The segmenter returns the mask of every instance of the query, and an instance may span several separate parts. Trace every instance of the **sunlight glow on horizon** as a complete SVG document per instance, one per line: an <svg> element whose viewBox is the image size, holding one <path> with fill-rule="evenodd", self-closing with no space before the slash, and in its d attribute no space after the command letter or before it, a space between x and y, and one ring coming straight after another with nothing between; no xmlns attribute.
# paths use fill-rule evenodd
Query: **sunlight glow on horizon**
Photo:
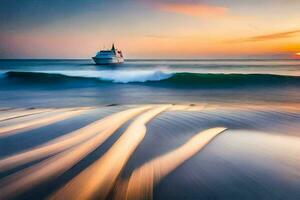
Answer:
<svg viewBox="0 0 300 200"><path fill-rule="evenodd" d="M118 48L122 50L126 58L227 58L252 57L291 58L294 52L300 52L300 28L297 24L300 17L300 13L296 12L296 5L300 6L300 2L290 2L282 5L279 0L267 1L261 3L268 7L268 11L253 3L246 1L241 2L231 1L212 1L208 3L201 3L197 1L175 1L171 2L162 0L148 1L127 1L120 3L117 8L114 2L101 1L96 5L74 1L71 6L77 12L69 12L69 6L63 4L55 10L48 8L54 4L41 5L37 11L36 4L29 1L24 13L29 12L26 16L16 14L12 21L7 22L0 19L0 26L2 31L0 35L0 58L85 58L93 56L103 46L110 46L114 41ZM7 15L23 4L12 4L12 8L7 8ZM8 3L0 3L4 10ZM7 18L4 11L0 16ZM273 20L278 23L269 23Z"/></svg>

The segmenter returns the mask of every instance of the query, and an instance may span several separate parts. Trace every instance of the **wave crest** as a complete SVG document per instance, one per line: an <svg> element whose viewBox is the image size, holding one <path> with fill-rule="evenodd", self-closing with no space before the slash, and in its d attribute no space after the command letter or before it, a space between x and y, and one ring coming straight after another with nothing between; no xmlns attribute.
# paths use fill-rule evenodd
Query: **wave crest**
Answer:
<svg viewBox="0 0 300 200"><path fill-rule="evenodd" d="M106 80L111 81L117 83L123 83L138 82L157 81L158 81L170 78L173 75L170 73L165 73L161 71L104 71L99 74L99 78L102 80Z"/></svg>
<svg viewBox="0 0 300 200"><path fill-rule="evenodd" d="M300 86L300 77L269 74L213 74L185 73L187 72L175 73L165 72L158 70L147 71L143 70L131 70L127 71L123 70L107 70L105 71L46 71L24 72L11 71L5 73L7 78L17 78L27 82L40 83L49 83L53 84L78 80L81 81L95 80L99 82L124 83L144 83L164 86L168 85L181 86L198 87L205 88L218 87L222 88L233 87L242 87L267 86L271 87L276 86Z"/></svg>
<svg viewBox="0 0 300 200"><path fill-rule="evenodd" d="M136 70L132 71L132 70L127 71L123 70L107 70L103 71L44 71L22 72L12 71L5 73L11 76L26 77L41 76L51 78L57 78L60 76L72 77L77 78L93 78L98 79L104 81L110 81L116 83L122 83L141 82L154 81L158 81L170 78L174 74L170 73L166 73L159 70Z"/></svg>

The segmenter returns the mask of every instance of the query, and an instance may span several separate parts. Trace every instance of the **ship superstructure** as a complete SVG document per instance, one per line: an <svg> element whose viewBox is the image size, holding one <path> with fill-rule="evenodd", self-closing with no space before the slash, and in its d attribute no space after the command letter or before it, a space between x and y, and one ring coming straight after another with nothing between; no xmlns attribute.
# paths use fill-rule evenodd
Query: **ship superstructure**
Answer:
<svg viewBox="0 0 300 200"><path fill-rule="evenodd" d="M92 57L95 63L100 65L111 64L119 64L124 62L124 59L121 51L115 48L114 44L113 44L111 49L109 50L102 50L97 53L96 56Z"/></svg>

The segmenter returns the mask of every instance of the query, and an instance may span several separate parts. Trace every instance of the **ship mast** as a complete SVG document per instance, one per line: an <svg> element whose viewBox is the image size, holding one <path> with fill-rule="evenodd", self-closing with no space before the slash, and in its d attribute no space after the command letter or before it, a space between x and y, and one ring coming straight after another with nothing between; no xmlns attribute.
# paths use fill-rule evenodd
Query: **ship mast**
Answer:
<svg viewBox="0 0 300 200"><path fill-rule="evenodd" d="M116 54L116 50L113 42L112 46L111 51L115 52L113 53Z"/></svg>

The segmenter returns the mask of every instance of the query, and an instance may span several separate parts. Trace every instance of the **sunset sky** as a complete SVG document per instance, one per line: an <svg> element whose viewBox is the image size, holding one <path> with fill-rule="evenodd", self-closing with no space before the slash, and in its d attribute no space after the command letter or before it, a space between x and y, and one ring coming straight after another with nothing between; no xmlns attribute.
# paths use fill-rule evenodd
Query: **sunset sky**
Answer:
<svg viewBox="0 0 300 200"><path fill-rule="evenodd" d="M97 50L104 47L108 48L113 41L123 52L126 58L252 58L300 58L300 0L242 0L183 0L179 1L157 0L109 0L105 1L95 0L0 0L0 58L89 58L95 54Z"/></svg>

